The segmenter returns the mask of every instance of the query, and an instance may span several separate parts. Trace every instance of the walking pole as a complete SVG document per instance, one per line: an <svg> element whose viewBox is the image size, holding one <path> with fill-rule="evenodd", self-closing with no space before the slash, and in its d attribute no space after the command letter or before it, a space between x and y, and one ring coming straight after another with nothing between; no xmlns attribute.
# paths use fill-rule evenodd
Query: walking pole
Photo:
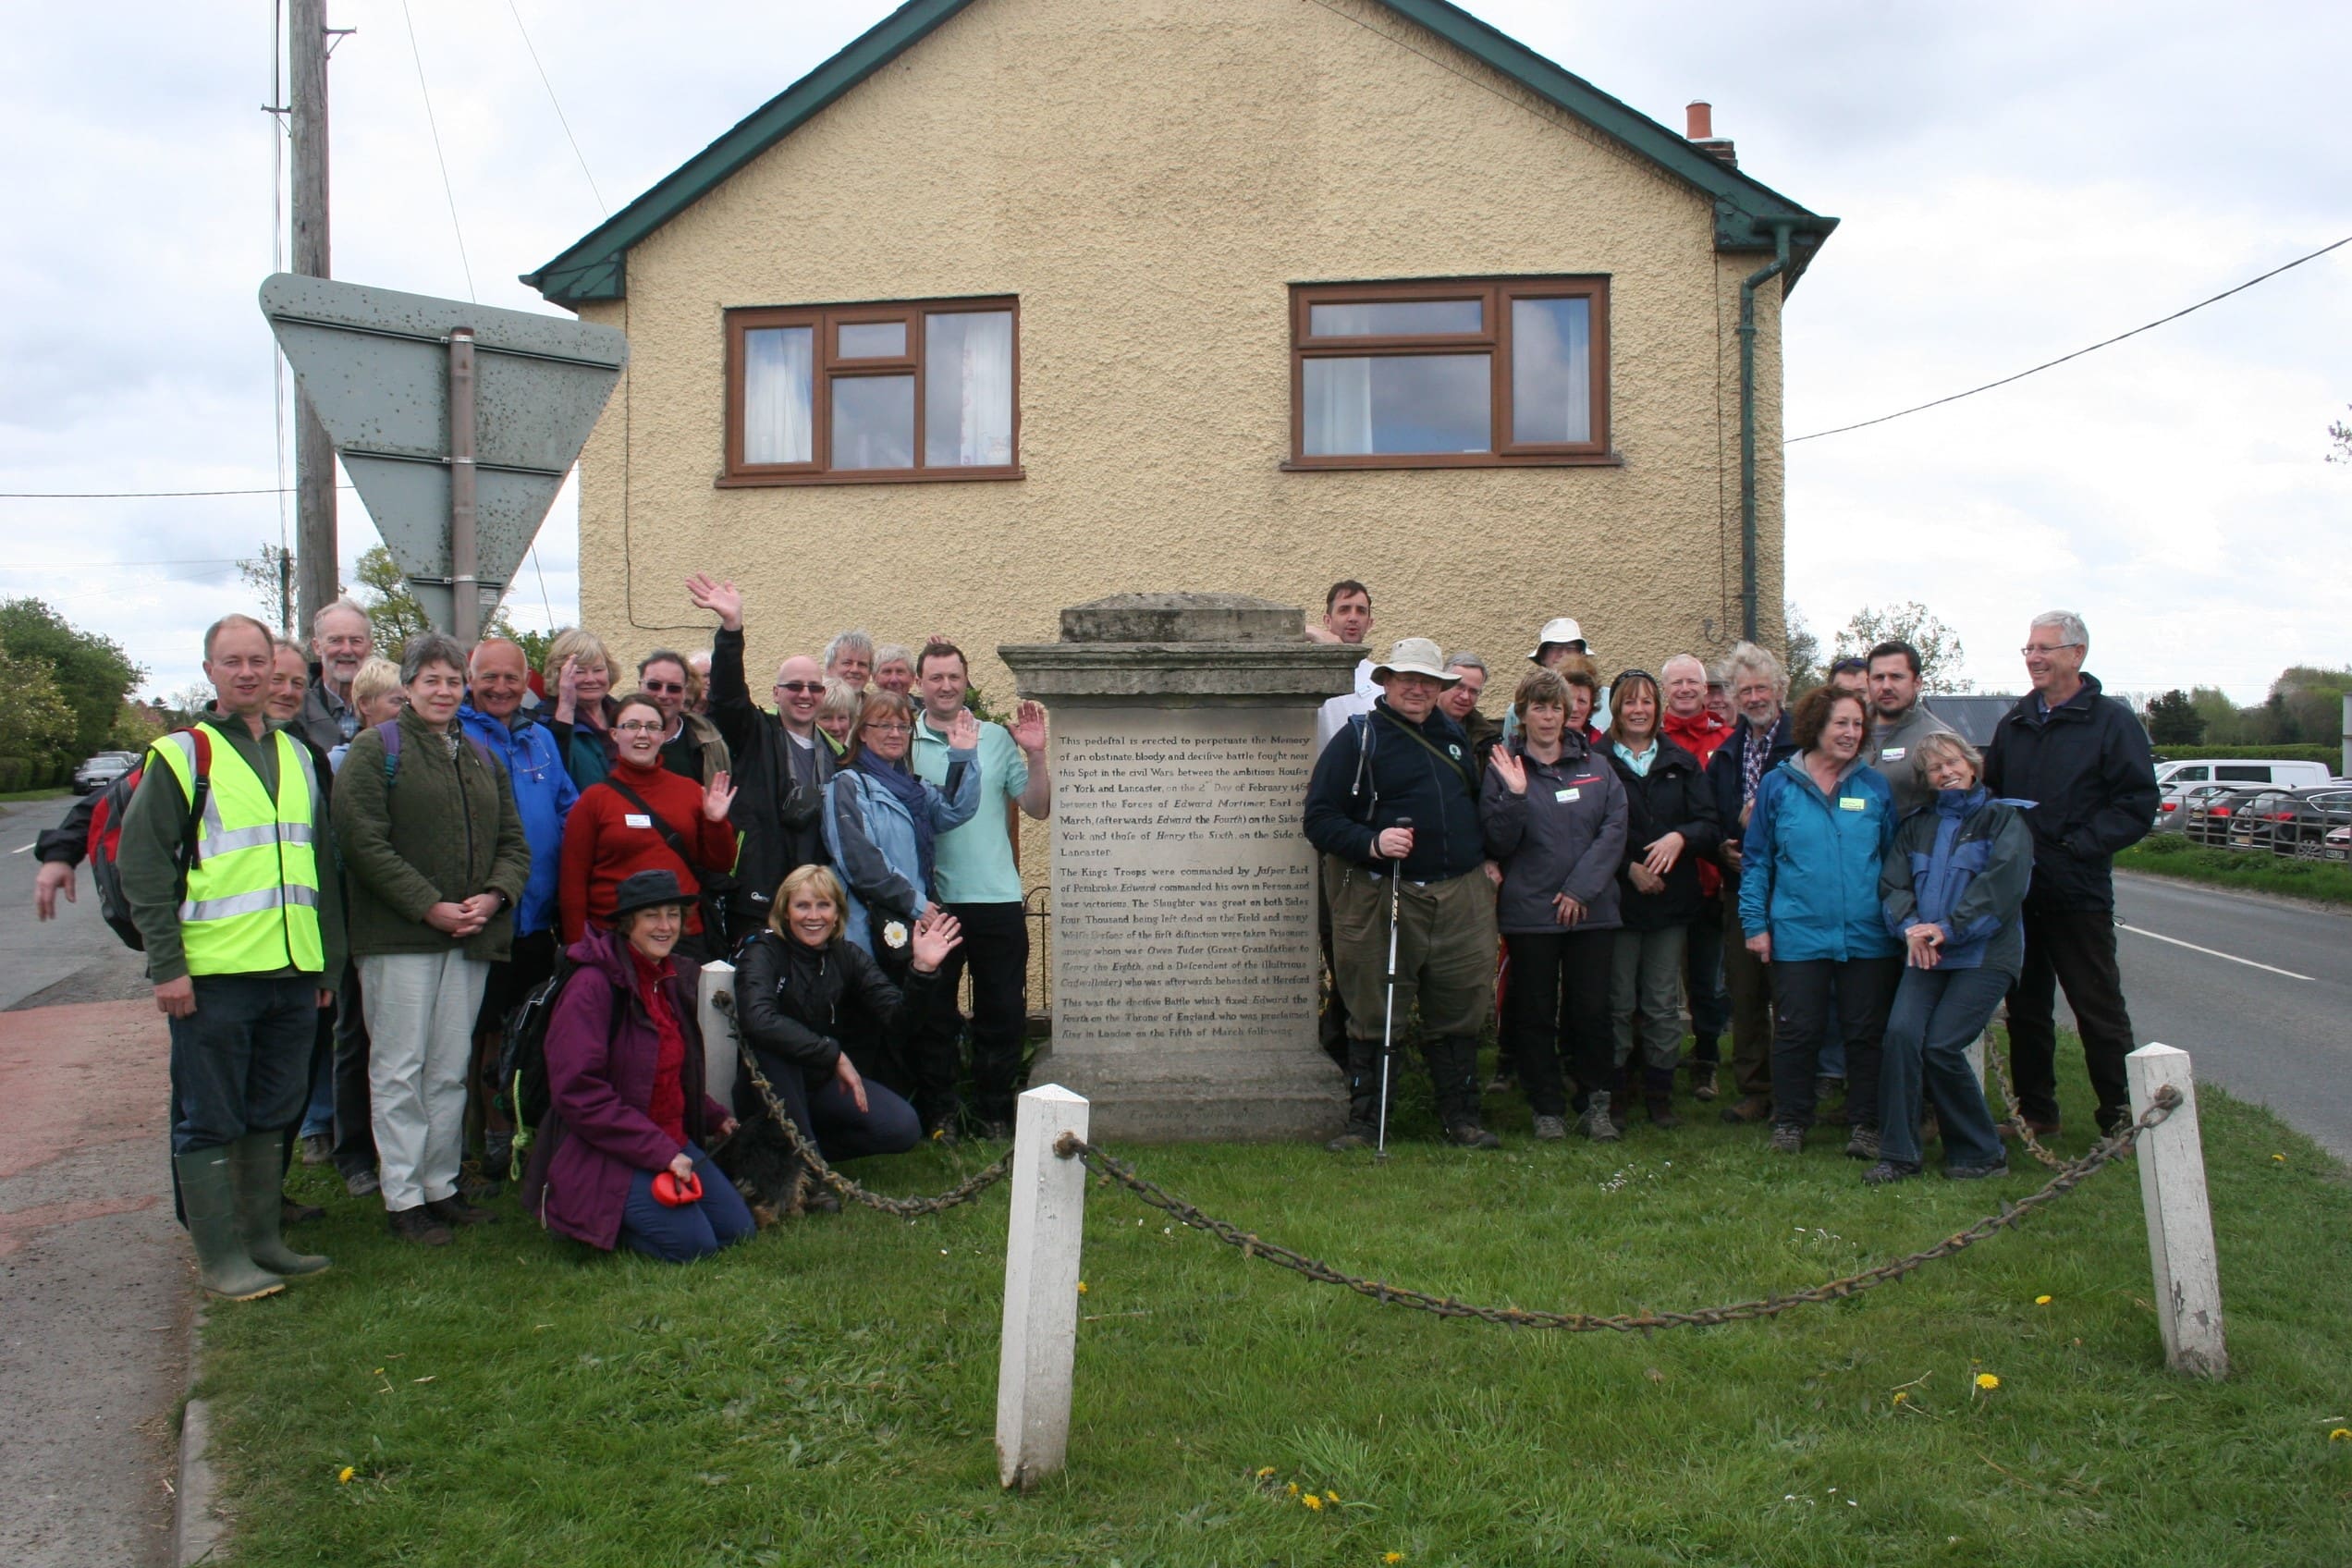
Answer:
<svg viewBox="0 0 2352 1568"><path fill-rule="evenodd" d="M1389 932L1383 1033L1381 1047L1378 1120L1375 1159L1385 1160L1385 1131L1389 1099L1392 1037L1394 984L1396 980L1401 860L1391 860ZM1393 826L1410 831L1413 820L1401 816Z"/></svg>

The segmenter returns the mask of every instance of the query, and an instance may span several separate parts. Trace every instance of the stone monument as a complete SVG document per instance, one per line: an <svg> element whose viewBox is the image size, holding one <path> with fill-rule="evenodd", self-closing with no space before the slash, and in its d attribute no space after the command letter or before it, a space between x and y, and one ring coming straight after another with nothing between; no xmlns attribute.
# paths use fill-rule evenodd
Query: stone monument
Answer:
<svg viewBox="0 0 2352 1568"><path fill-rule="evenodd" d="M1318 965L1314 853L1301 830L1319 704L1350 689L1364 648L1310 642L1297 606L1225 594L1124 594L1063 609L1060 643L1000 646L1021 696L1047 704L1052 717L1052 1043L1033 1070L1032 1083L1059 1083L1090 1099L1096 1135L1178 1141L1316 1138L1334 1135L1345 1120L1341 1075L1317 1044Z"/></svg>

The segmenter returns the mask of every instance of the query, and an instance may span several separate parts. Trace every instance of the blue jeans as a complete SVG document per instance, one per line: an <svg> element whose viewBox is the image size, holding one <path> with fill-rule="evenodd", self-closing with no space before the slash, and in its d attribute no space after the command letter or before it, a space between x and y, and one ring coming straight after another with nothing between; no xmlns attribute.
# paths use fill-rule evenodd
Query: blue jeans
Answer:
<svg viewBox="0 0 2352 1568"><path fill-rule="evenodd" d="M1911 1164L1919 1163L1918 1111L1922 1084L1937 1113L1948 1164L1965 1166L2002 1165L2006 1158L1979 1082L1970 1069L1965 1053L1985 1027L2011 984L2007 974L1983 968L1923 970L1905 967L1888 1019L1881 1055L1880 1098L1881 1158Z"/></svg>
<svg viewBox="0 0 2352 1568"><path fill-rule="evenodd" d="M335 1053L336 1011L321 1010L317 1036L314 1041L311 1068L311 1092L297 1135L304 1138L323 1134L332 1136L336 1098Z"/></svg>
<svg viewBox="0 0 2352 1568"><path fill-rule="evenodd" d="M809 1072L780 1056L760 1051L761 1067L802 1134L814 1141L828 1163L847 1158L906 1152L922 1140L922 1124L910 1101L868 1075L863 1080L869 1109L860 1113L851 1096L830 1074L812 1092Z"/></svg>
<svg viewBox="0 0 2352 1568"><path fill-rule="evenodd" d="M196 1011L190 1017L168 1019L173 1109L171 1145L174 1154L225 1145L251 1133L281 1134L302 1112L318 1014L319 976L198 975L193 980Z"/></svg>
<svg viewBox="0 0 2352 1568"><path fill-rule="evenodd" d="M738 1192L699 1147L689 1143L686 1148L704 1190L699 1202L677 1207L665 1207L652 1196L653 1171L635 1172L626 1198L619 1243L663 1262L684 1263L709 1256L753 1234L756 1224Z"/></svg>

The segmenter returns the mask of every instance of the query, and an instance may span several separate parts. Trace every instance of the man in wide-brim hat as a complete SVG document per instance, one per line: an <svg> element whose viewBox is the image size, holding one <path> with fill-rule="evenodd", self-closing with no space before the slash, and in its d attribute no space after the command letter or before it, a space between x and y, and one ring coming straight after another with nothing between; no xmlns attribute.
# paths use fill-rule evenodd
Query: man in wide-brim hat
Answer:
<svg viewBox="0 0 2352 1568"><path fill-rule="evenodd" d="M1305 807L1305 830L1322 856L1322 881L1332 910L1336 979L1347 1005L1349 1104L1347 1130L1329 1145L1335 1151L1370 1145L1377 1134L1383 1074L1383 1024L1393 1040L1418 1003L1424 1048L1446 1138L1463 1146L1493 1147L1500 1142L1481 1122L1476 1049L1490 1009L1497 939L1493 888L1485 875L1475 759L1465 732L1436 705L1438 694L1458 680L1430 639L1406 638L1372 672L1382 692L1370 712L1352 719L1321 752ZM1395 983L1389 992L1391 896L1395 900ZM1396 1091L1392 1061L1386 1077L1391 1101Z"/></svg>

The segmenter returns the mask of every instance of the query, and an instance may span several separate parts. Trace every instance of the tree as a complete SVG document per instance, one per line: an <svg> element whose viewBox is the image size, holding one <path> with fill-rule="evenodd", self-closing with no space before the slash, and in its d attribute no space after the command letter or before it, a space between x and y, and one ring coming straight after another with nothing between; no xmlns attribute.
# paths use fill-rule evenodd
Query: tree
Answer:
<svg viewBox="0 0 2352 1568"><path fill-rule="evenodd" d="M260 557L241 559L237 563L240 577L260 597L264 619L276 623L283 636L293 637L295 563L291 551L264 542Z"/></svg>
<svg viewBox="0 0 2352 1568"><path fill-rule="evenodd" d="M73 728L64 748L81 756L104 748L124 699L146 673L114 641L76 628L39 598L26 597L0 602L0 646L23 668L43 667L73 717Z"/></svg>
<svg viewBox="0 0 2352 1568"><path fill-rule="evenodd" d="M1792 602L1784 602L1784 617L1786 649L1783 662L1788 680L1788 701L1793 702L1825 680L1824 665L1818 636L1811 630L1802 611Z"/></svg>
<svg viewBox="0 0 2352 1568"><path fill-rule="evenodd" d="M1835 656L1866 655L1870 648L1882 642L1897 639L1910 643L1919 655L1921 690L1929 692L1962 692L1973 690L1973 682L1959 675L1966 655L1958 634L1921 604L1912 601L1882 607L1868 606L1858 610L1835 638Z"/></svg>
<svg viewBox="0 0 2352 1568"><path fill-rule="evenodd" d="M355 573L363 591L359 600L367 609L374 628L377 645L387 656L397 659L409 636L434 629L429 616L407 587L404 577L386 547L379 544L361 555ZM502 607L484 629L484 634L524 642ZM545 638L536 651L544 658Z"/></svg>
<svg viewBox="0 0 2352 1568"><path fill-rule="evenodd" d="M2147 704L2145 719L2151 741L2158 745L2195 745L2201 742L2207 728L2206 721L2186 692L2174 688L2151 699Z"/></svg>
<svg viewBox="0 0 2352 1568"><path fill-rule="evenodd" d="M0 649L0 758L18 759L31 765L32 775L44 781L55 768L84 754L75 750L78 717L59 690L47 663Z"/></svg>
<svg viewBox="0 0 2352 1568"><path fill-rule="evenodd" d="M2330 423L2327 430L2333 447L2324 459L2330 462L2352 464L2352 425L2341 421Z"/></svg>

